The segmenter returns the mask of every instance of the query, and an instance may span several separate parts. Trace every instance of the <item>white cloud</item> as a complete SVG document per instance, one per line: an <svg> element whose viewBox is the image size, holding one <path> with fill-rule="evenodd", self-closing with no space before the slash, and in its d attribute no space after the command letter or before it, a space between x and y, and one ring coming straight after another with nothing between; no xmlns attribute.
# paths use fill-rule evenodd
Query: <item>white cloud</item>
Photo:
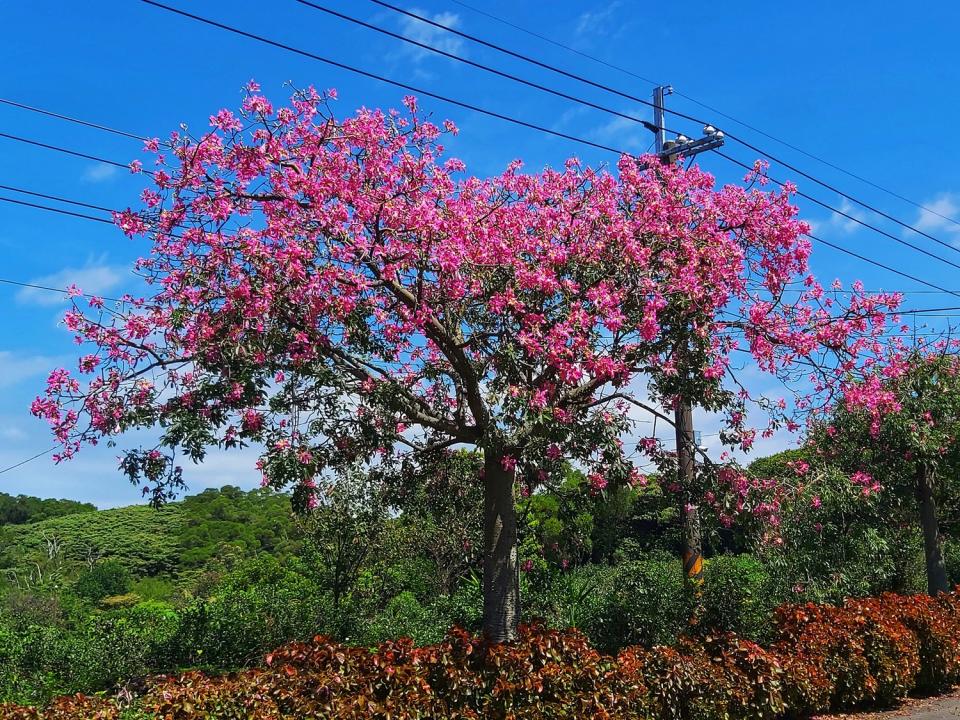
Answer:
<svg viewBox="0 0 960 720"><path fill-rule="evenodd" d="M583 117L588 111L588 107L581 105L572 105L558 115L551 129L560 130L570 128L573 123Z"/></svg>
<svg viewBox="0 0 960 720"><path fill-rule="evenodd" d="M457 36L442 29L420 20L404 15L400 21L402 35L407 38L436 48L445 52L463 57L464 40ZM433 14L414 8L411 12L426 17L439 24L452 28L459 28L461 19L458 14L450 12L444 12ZM404 51L417 63L435 55L426 49L407 44Z"/></svg>
<svg viewBox="0 0 960 720"><path fill-rule="evenodd" d="M960 226L951 220L960 217L960 195L953 193L943 192L923 204L926 209L921 209L913 225L918 229L932 235L940 237L960 246Z"/></svg>
<svg viewBox="0 0 960 720"><path fill-rule="evenodd" d="M54 288L66 288L71 284L75 285L84 292L94 294L105 293L117 288L127 271L126 267L108 265L103 257L91 259L82 267L68 267L48 275L32 279L31 284ZM44 306L54 306L63 303L66 296L51 291L28 287L20 289L16 296L18 302Z"/></svg>
<svg viewBox="0 0 960 720"><path fill-rule="evenodd" d="M828 218L819 220L807 219L813 233L817 234L826 233L834 235L849 235L856 231L861 226L859 221L864 221L866 216L863 211L859 210L845 198L841 198L838 209L849 217L844 216L833 212Z"/></svg>
<svg viewBox="0 0 960 720"><path fill-rule="evenodd" d="M8 351L0 351L0 388L4 388L14 386L24 380L45 374L57 366L59 360L53 357L40 355L21 354Z"/></svg>
<svg viewBox="0 0 960 720"><path fill-rule="evenodd" d="M597 141L612 145L617 148L637 153L645 152L652 143L654 138L652 133L641 124L623 117L613 117L612 119L588 131L587 137ZM645 119L642 113L631 110L621 111L640 120Z"/></svg>
<svg viewBox="0 0 960 720"><path fill-rule="evenodd" d="M24 440L27 438L27 434L19 427L12 425L8 425L6 426L0 426L0 440L16 442Z"/></svg>
<svg viewBox="0 0 960 720"><path fill-rule="evenodd" d="M575 32L578 35L598 35L605 34L606 27L621 4L619 0L616 0L598 10L588 11L583 13L578 17Z"/></svg>
<svg viewBox="0 0 960 720"><path fill-rule="evenodd" d="M82 176L83 181L90 183L101 183L109 181L117 175L119 170L117 166L111 165L104 163L98 163L87 167Z"/></svg>

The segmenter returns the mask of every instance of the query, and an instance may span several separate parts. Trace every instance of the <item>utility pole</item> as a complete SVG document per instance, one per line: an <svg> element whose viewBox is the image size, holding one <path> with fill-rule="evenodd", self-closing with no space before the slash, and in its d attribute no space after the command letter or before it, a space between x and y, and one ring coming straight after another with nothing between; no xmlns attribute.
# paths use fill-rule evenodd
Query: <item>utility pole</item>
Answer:
<svg viewBox="0 0 960 720"><path fill-rule="evenodd" d="M683 569L686 581L697 589L702 583L703 572L702 551L702 534L698 507L692 492L696 473L695 459L696 443L692 414L692 402L690 397L680 394L676 399L676 405L674 409L678 474L678 483L684 496L682 511L683 531ZM703 128L704 136L697 140L691 140L680 134L674 141L667 141L664 118L665 110L665 97L673 92L672 86L657 86L653 92L653 127L648 128L654 132L656 153L661 163L673 163L679 156L690 157L720 146L724 141L723 133L708 125ZM687 328L679 339L682 344L678 354L681 375L685 378L690 373L685 360L689 346Z"/></svg>

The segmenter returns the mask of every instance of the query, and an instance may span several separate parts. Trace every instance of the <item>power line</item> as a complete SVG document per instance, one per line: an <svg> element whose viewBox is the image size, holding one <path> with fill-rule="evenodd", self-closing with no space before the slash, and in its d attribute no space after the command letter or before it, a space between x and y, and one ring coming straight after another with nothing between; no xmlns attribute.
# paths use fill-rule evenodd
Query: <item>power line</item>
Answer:
<svg viewBox="0 0 960 720"><path fill-rule="evenodd" d="M142 0L143 2L179 15L252 39L314 59L319 61L441 100L520 124L530 128L619 153L624 152L519 120L505 116L408 85L327 59L317 55L180 10L164 5L153 0ZM944 293L959 296L960 293L946 289L897 270L824 240L810 236L817 241L876 266ZM82 157L125 167L120 163L4 133L0 133L1 136ZM0 201L10 202L53 212L91 219L106 223L110 221L24 201L0 197ZM894 237L898 241L945 262L950 262ZM381 0L371 0L382 4ZM830 209L842 214L840 210ZM648 100L643 103L651 104Z"/></svg>
<svg viewBox="0 0 960 720"><path fill-rule="evenodd" d="M925 294L948 294L956 292L960 294L960 290L948 290L944 291L925 289L866 289L861 292L868 294L892 293L908 295ZM836 290L829 288L825 288L825 292L833 294L839 293L842 294L848 294L853 291L840 289ZM807 292L807 288L784 288L783 292L795 292L800 293Z"/></svg>
<svg viewBox="0 0 960 720"><path fill-rule="evenodd" d="M890 234L804 193L798 191L798 195L806 198L824 207L830 211L854 221L870 229L933 258L960 268L957 264ZM130 167L119 162L58 146L40 142L31 139L0 132L0 136L16 141L38 146L73 156L77 156L120 167ZM892 268L854 253L834 244L815 238L819 242L861 259L873 265L890 271L902 277L920 282L924 285L939 292L956 296L960 296L960 291L948 290ZM95 220L99 222L112 224L112 221L93 217L60 209L5 197L0 197L0 201L32 207L52 212ZM115 212L109 209L59 197L8 186L0 186L14 191L101 210ZM717 150L718 155L749 171L753 168ZM187 13L160 5L149 0L142 1L192 18L193 16ZM200 21L233 31L233 29L201 18ZM309 53L293 49L293 51L312 57ZM264 39L269 44L285 47L272 41ZM237 30L236 32L245 36L249 36L245 32ZM772 181L782 186L783 183L771 178ZM386 82L394 83L386 78ZM591 145L589 141L581 141ZM358 72L366 74L363 70ZM47 112L38 109L39 112ZM581 139L572 138L578 141Z"/></svg>
<svg viewBox="0 0 960 720"><path fill-rule="evenodd" d="M55 446L51 448L7 467L0 469L0 475L4 474L25 465L49 454L57 450L59 446Z"/></svg>
<svg viewBox="0 0 960 720"><path fill-rule="evenodd" d="M954 224L960 225L960 221L926 206L903 195L882 186L862 176L847 170L829 161L811 153L791 143L776 137L754 126L720 111L681 92L674 91L675 93L713 112L799 153L902 201ZM726 134L732 139L745 145L746 144L741 138ZM864 207L869 207L859 201L848 198ZM889 218L899 224L900 220ZM920 232L911 226L912 230Z"/></svg>
<svg viewBox="0 0 960 720"><path fill-rule="evenodd" d="M301 4L316 10L372 30L462 63L562 98L625 119L642 124L650 130L655 132L655 127L648 122L636 117L573 95L568 94L518 76L460 56L428 44L353 17L307 0L295 0Z"/></svg>
<svg viewBox="0 0 960 720"><path fill-rule="evenodd" d="M117 211L115 209L88 203L74 200L55 195L47 194L28 190L17 187L0 184L0 189L7 190L32 196L61 202L91 209L104 211L112 213Z"/></svg>
<svg viewBox="0 0 960 720"><path fill-rule="evenodd" d="M960 270L960 264L956 263L897 236L832 206L810 195L798 190L797 195L833 212L896 242L923 254L931 258L947 264ZM752 172L752 167L718 150L714 150L717 155L738 166ZM784 188L786 183L769 176L765 176L772 182ZM947 244L937 241L956 251L960 251L960 249Z"/></svg>
<svg viewBox="0 0 960 720"><path fill-rule="evenodd" d="M846 193L832 185L818 179L811 175L742 139L727 133L727 137L754 151L811 181L892 222L902 227L918 234L956 252L960 252L959 248L909 224L877 208ZM850 215L845 215L851 219L863 223Z"/></svg>
<svg viewBox="0 0 960 720"><path fill-rule="evenodd" d="M65 215L112 225L116 225L112 220L75 212L55 207L2 196L0 196L0 201ZM102 210L113 213L121 211L90 204L58 196L34 192L11 186L0 186L18 192L55 200L66 203ZM170 237L181 240L183 236L173 233L169 233Z"/></svg>
<svg viewBox="0 0 960 720"><path fill-rule="evenodd" d="M873 260L853 251L809 233L805 235L815 241L872 265L888 271L905 278L922 284L935 290L958 297L960 297L960 291L949 290L910 274L903 272L883 263Z"/></svg>
<svg viewBox="0 0 960 720"><path fill-rule="evenodd" d="M926 315L926 313L930 313L956 310L960 310L960 306L955 307L935 308L925 308L903 309L880 311L874 314L889 316L914 315L917 317L942 317L946 318L953 317L960 317L960 315ZM725 320L721 318L718 322L724 323L737 322L730 320ZM844 318L831 318L831 322L839 321Z"/></svg>
<svg viewBox="0 0 960 720"><path fill-rule="evenodd" d="M145 141L148 139L142 136L96 123L91 122L58 113L22 103L4 98L0 98L0 103L63 120L80 125L111 133L116 135L138 140Z"/></svg>
<svg viewBox="0 0 960 720"><path fill-rule="evenodd" d="M284 49L370 77L434 97L443 101L450 102L466 107L535 129L572 140L615 152L624 153L624 151L595 143L563 133L488 111L417 88L323 58L312 53L295 48L198 16L149 0L142 1L168 11L253 39ZM858 223L895 241L930 257L960 269L960 265L895 236L815 198L805 193L798 192L799 195L839 215ZM522 79L473 62L422 43L410 41L417 45L433 50L453 59L463 61L544 90L578 102L582 102L592 107L624 117L633 121L649 125L649 123L611 109L603 107L551 89L535 83L530 83ZM0 132L0 136L23 142L121 167L129 166L111 160L32 140ZM350 17L305 0L297 0L303 4L401 39L407 41L408 39L359 20ZM930 238L944 246L957 251L957 248L915 228L910 228L915 231ZM379 0L371 0L411 16L421 18L416 14L401 10ZM909 228L911 227L882 212L872 208L868 208ZM730 158L722 153L718 153L723 157L749 170L752 168ZM133 134L122 131L117 131L128 137L140 137ZM817 183L817 179L801 171L796 170ZM428 21L442 28L451 29L446 26L432 21ZM28 108L45 114L50 112L35 108ZM55 116L73 120L67 116L51 113ZM99 127L94 124L83 121L77 121L95 127ZM748 144L750 148L762 153L760 149ZM834 187L823 184L829 188L838 192ZM645 104L653 104L644 100ZM459 31L450 30L459 34Z"/></svg>
<svg viewBox="0 0 960 720"><path fill-rule="evenodd" d="M51 212L95 221L111 225L114 225L113 221L106 219L54 207L48 206L8 197L0 196L0 201L20 205Z"/></svg>
<svg viewBox="0 0 960 720"><path fill-rule="evenodd" d="M696 98L675 89L673 93L714 113L814 160L900 200L959 226L960 221L937 211L863 177L767 132L743 120L726 113ZM655 86L664 84L645 77L633 71L577 49L507 20L494 14L459 0L450 0L455 4L567 51Z"/></svg>
<svg viewBox="0 0 960 720"><path fill-rule="evenodd" d="M629 100L653 107L653 103L649 100L629 94L612 87L577 74L567 71L474 35L469 34L420 14L406 10L383 0L369 0L374 3L385 8L484 46L563 76L605 91ZM666 111L678 117L702 124L706 124L703 120L675 110Z"/></svg>
<svg viewBox="0 0 960 720"><path fill-rule="evenodd" d="M506 25L526 34L544 41L597 63L619 71L641 80L654 86L663 84L640 75L634 72L603 60L597 57L564 44L549 37L528 29L505 19L459 0L449 0L452 2L478 14L485 16L502 24Z"/></svg>
<svg viewBox="0 0 960 720"><path fill-rule="evenodd" d="M19 142L36 146L74 156L122 168L129 169L130 165L62 147L7 133L0 131L0 137Z"/></svg>
<svg viewBox="0 0 960 720"><path fill-rule="evenodd" d="M907 273L898 270L878 261L873 260L857 253L808 233L807 236L814 240L846 254L910 280L917 282L933 290L943 293L960 297L960 291L949 290ZM91 216L62 209L16 199L0 196L0 201L16 204L42 210L96 221L108 224L114 224L111 220ZM74 204L88 206L88 204L63 198L58 196L46 195L16 188L9 188L19 192L23 192ZM752 168L723 154L718 153L723 157L749 170ZM64 148L43 145L47 147L70 154L81 154ZM162 6L150 0L141 0L149 4L154 4L167 10L166 6ZM897 241L915 247L899 239L894 236ZM182 11L172 10L180 15ZM237 32L246 35L242 30ZM944 262L950 262L943 258ZM33 141L25 140L34 144ZM272 45L272 41L267 41ZM13 139L22 140L15 137ZM943 259L933 255L939 259Z"/></svg>
<svg viewBox="0 0 960 720"><path fill-rule="evenodd" d="M64 288L59 288L32 283L18 281L4 278L0 278L0 284L3 284L46 291L55 292L60 294L69 295L70 291ZM79 296L90 298L97 298L108 301L122 303L127 301L117 298L80 292Z"/></svg>
<svg viewBox="0 0 960 720"><path fill-rule="evenodd" d="M922 314L960 310L960 306L950 306L951 307L913 309L892 311L884 313L890 315L909 315L911 314L919 316ZM940 317L942 316L931 315L931 317ZM945 315L941 317L949 317Z"/></svg>
<svg viewBox="0 0 960 720"><path fill-rule="evenodd" d="M463 101L458 100L352 66L249 32L151 0L140 1L178 15L281 49L372 79L393 85L412 92L530 129L620 155L627 154L625 150L615 148L516 118Z"/></svg>

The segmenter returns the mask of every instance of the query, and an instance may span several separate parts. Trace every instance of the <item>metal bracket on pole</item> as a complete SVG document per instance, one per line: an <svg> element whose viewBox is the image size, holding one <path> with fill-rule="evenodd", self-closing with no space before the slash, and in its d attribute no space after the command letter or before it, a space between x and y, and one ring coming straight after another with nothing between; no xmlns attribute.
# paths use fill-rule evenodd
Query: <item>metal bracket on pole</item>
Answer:
<svg viewBox="0 0 960 720"><path fill-rule="evenodd" d="M679 134L675 140L670 141L666 139L664 98L673 92L672 86L657 86L653 92L653 123L643 122L643 125L655 134L655 154L661 162L666 164L674 162L681 157L692 157L696 155L722 146L725 140L724 133L707 124L703 129L703 137L693 140ZM640 163L641 169L647 169L647 163Z"/></svg>

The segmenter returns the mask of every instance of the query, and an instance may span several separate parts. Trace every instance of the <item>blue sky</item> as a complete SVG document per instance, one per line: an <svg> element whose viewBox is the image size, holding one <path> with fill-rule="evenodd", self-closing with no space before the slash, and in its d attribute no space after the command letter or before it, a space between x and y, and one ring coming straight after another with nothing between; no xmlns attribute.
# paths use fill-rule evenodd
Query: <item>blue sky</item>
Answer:
<svg viewBox="0 0 960 720"><path fill-rule="evenodd" d="M922 12L905 12L901 2L841 3L696 3L574 2L534 3L470 0L470 4L675 89L951 217L960 217L960 181L953 135L960 71L954 32L960 21L960 5L950 2L926 3ZM7 30L0 53L4 73L0 96L141 134L163 136L182 122L199 129L218 108L237 106L245 81L255 77L276 102L288 95L284 82L338 89L337 113L344 115L361 106L398 106L404 91L127 0L95 3L41 2L0 4L0 22ZM169 0L173 5L349 64L557 130L639 153L648 147L652 136L639 125L503 80L285 0L270 3ZM0 202L0 278L60 286L74 282L87 291L116 295L133 286L128 267L146 248L106 226ZM58 295L0 287L0 469L50 447L47 428L26 410L51 367L71 361L77 350L58 320L65 307ZM144 179L121 170L0 138L0 183L114 207L134 204ZM450 146L474 174L488 175L518 157L531 169L560 164L573 153L592 164L615 161L615 156L424 98L420 105L459 124L462 133ZM136 501L137 494L115 470L117 449L86 449L72 462L56 467L46 457L0 476L0 491L82 499L106 506ZM648 108L565 79L400 16L365 0L322 0L322 4L430 44L648 120ZM649 97L652 85L521 33L451 0L395 0L397 4L637 96ZM668 106L708 120L949 243L960 243L960 226L902 202L752 132L675 94ZM822 237L950 289L960 288L960 271L913 252L801 199L802 212ZM139 154L138 143L0 105L0 131L126 162ZM812 265L822 281L862 279L869 288L923 290L922 286L818 246ZM249 487L257 483L250 453L212 457L202 468L187 468L192 491L229 482ZM839 196L774 165L772 176L797 180L803 191L957 262L960 256L849 204ZM956 297L907 292L907 307L960 306ZM720 158L701 156L702 165L723 181L736 181L743 173ZM756 155L731 143L725 151L747 163ZM697 137L698 125L673 119L668 124ZM920 321L942 328L950 319L924 318Z"/></svg>

